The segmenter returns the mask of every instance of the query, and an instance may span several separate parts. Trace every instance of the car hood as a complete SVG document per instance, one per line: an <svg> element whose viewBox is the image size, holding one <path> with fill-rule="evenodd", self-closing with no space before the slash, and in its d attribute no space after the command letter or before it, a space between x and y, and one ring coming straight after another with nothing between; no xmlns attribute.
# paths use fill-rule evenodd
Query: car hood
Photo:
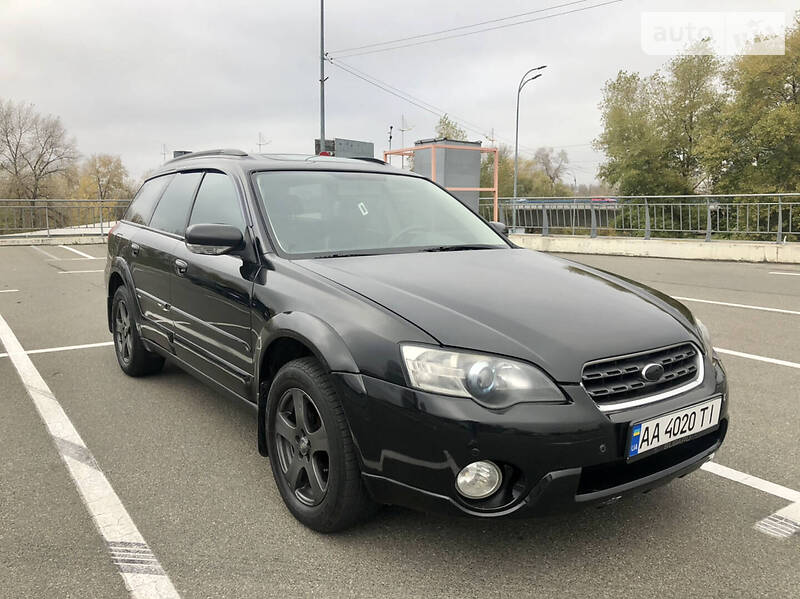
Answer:
<svg viewBox="0 0 800 599"><path fill-rule="evenodd" d="M429 252L300 260L298 264L379 304L422 329L444 346L462 348L520 358L538 365L560 382L578 382L583 364L591 360L640 351L692 340L693 320L688 310L678 302L654 290L626 279L567 260L524 249Z"/></svg>

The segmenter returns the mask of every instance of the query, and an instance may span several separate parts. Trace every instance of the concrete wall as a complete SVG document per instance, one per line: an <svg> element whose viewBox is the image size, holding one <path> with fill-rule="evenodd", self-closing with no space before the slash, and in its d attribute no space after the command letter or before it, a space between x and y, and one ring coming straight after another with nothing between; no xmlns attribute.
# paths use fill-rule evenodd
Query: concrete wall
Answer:
<svg viewBox="0 0 800 599"><path fill-rule="evenodd" d="M634 256L686 259L800 264L800 243L789 243L783 244L741 241L717 241L707 242L694 240L644 239L605 237L596 238L564 236L546 236L525 234L509 236L511 240L521 246L541 251L586 254Z"/></svg>

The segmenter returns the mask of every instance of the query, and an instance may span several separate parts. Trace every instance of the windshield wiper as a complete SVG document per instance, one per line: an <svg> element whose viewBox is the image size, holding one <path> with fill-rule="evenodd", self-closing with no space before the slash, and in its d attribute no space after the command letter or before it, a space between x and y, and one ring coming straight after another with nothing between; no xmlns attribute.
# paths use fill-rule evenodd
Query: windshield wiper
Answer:
<svg viewBox="0 0 800 599"><path fill-rule="evenodd" d="M373 253L332 253L328 254L316 256L312 257L315 259L319 259L347 257L362 256L369 256L376 255Z"/></svg>
<svg viewBox="0 0 800 599"><path fill-rule="evenodd" d="M426 252L435 252L458 251L476 250L495 249L501 249L503 246L487 244L459 244L457 245L445 245L421 249L420 251Z"/></svg>

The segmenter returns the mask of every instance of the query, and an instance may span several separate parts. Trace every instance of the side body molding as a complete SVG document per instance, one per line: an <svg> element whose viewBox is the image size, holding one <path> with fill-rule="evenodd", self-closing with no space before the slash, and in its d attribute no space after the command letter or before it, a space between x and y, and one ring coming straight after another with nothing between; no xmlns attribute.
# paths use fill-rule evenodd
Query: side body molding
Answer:
<svg viewBox="0 0 800 599"><path fill-rule="evenodd" d="M358 373L358 368L346 344L335 330L320 318L304 312L292 311L277 314L262 322L261 331L256 341L257 358L255 362L256 371L253 380L252 398L258 397L258 447L261 454L267 456L265 421L266 413L267 389L260 390L262 362L272 343L281 338L292 338L302 343L312 351L315 356L329 372L337 372ZM258 323L254 312L254 329L258 330Z"/></svg>

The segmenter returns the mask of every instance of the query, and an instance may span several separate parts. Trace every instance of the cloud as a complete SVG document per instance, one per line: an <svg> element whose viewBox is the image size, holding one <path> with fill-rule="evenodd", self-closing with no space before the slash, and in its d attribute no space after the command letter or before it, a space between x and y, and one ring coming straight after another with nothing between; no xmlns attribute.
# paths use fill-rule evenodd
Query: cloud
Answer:
<svg viewBox="0 0 800 599"><path fill-rule="evenodd" d="M214 2L175 0L170 2L65 0L44 2L10 1L0 5L0 96L34 102L41 111L59 115L85 154L100 152L120 154L131 172L137 176L160 163L162 143L172 150L231 146L254 152L259 132L272 141L269 151L311 152L319 130L319 3L312 0L289 2L275 0ZM598 103L603 82L621 69L653 71L661 60L643 55L640 48L639 17L641 11L695 6L699 3L628 1L594 10L473 36L389 52L350 58L345 62L490 131L506 142L513 141L515 94L520 75L533 65L549 64L545 76L525 89L521 103L520 145L526 148L567 145L579 182L591 180L598 157L587 145L599 132ZM327 49L343 48L495 18L534 9L529 2L508 0L491 3L407 0L397 5L360 0L326 2ZM398 147L401 113L415 128L406 134L406 145L432 134L437 117L329 66L327 86L327 136L372 140L378 153L387 145L388 126L395 125L394 147ZM726 2L725 6L744 6L764 3Z"/></svg>

